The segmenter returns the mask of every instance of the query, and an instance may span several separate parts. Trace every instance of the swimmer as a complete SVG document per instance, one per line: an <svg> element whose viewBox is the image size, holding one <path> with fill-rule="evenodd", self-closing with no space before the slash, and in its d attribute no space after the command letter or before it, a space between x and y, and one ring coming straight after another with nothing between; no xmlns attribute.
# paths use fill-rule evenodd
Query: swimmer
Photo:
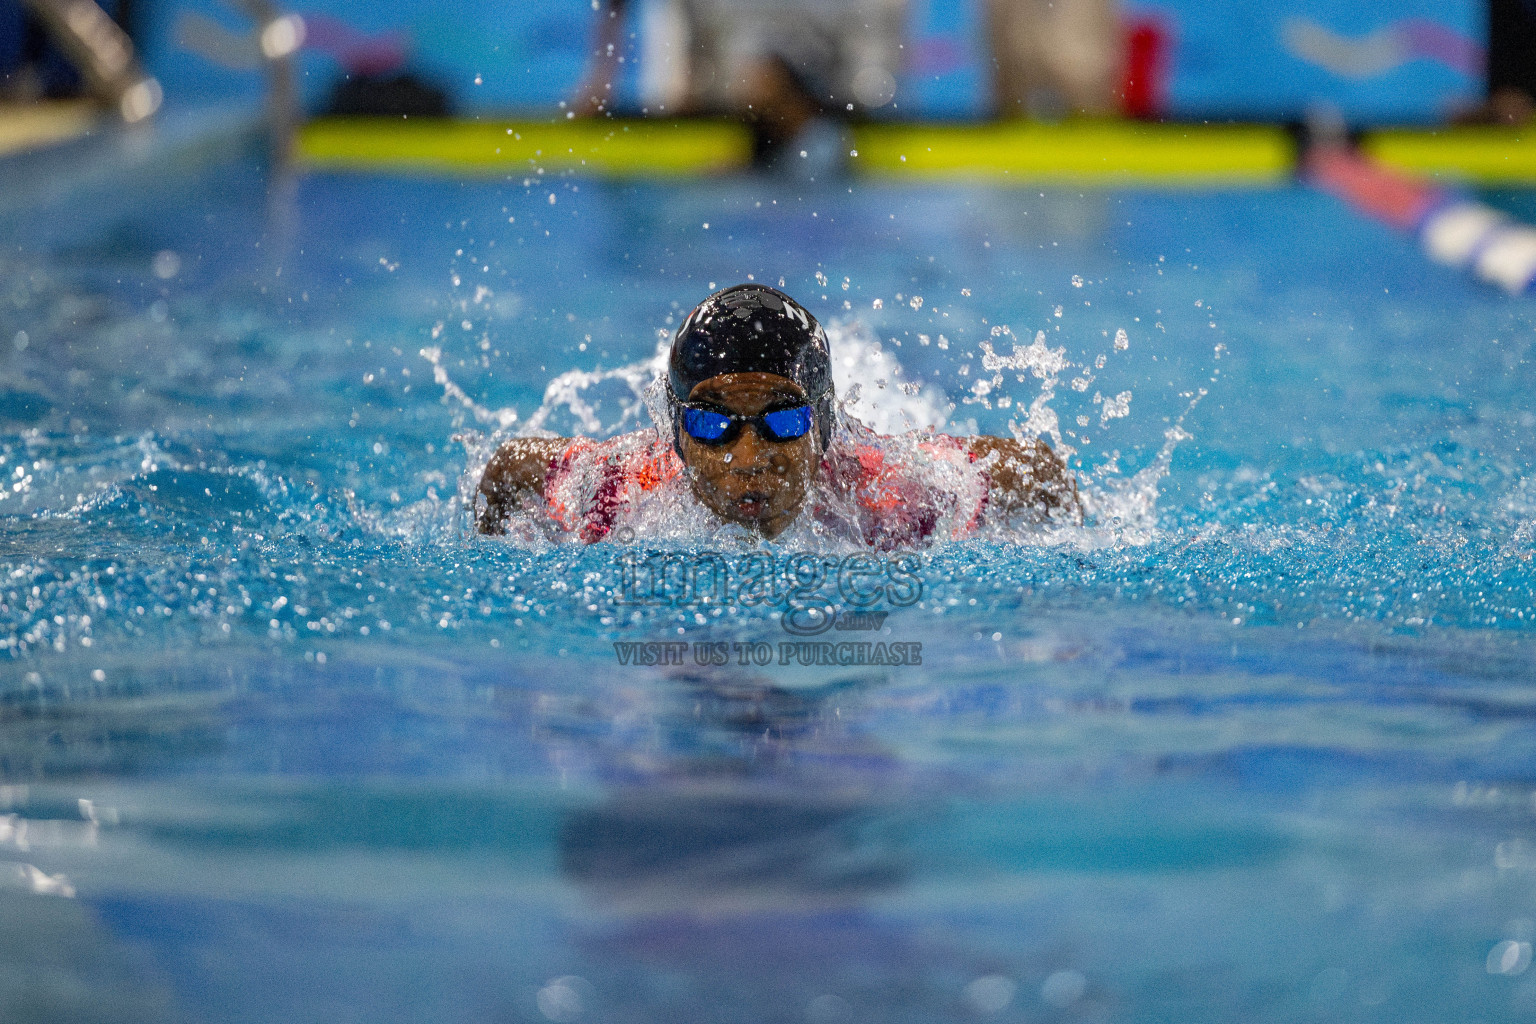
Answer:
<svg viewBox="0 0 1536 1024"><path fill-rule="evenodd" d="M513 511L525 510L586 542L599 541L663 493L687 494L722 524L736 524L770 540L807 523L818 532L839 532L881 550L970 535L987 518L1046 520L1055 513L1081 518L1076 481L1043 440L921 434L882 438L851 422L837 436L830 351L825 333L814 317L790 297L771 287L747 283L713 293L689 314L673 338L665 386L671 437L647 429L600 442L585 438L517 438L504 443L489 460L479 485L478 527L481 533L500 534ZM938 464L939 473L922 473L921 459Z"/></svg>

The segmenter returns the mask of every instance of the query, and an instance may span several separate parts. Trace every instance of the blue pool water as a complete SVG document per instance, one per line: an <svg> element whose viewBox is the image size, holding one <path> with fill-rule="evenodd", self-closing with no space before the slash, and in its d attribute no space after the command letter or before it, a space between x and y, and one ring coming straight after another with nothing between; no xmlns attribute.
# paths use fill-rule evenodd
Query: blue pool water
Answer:
<svg viewBox="0 0 1536 1024"><path fill-rule="evenodd" d="M0 304L0 1004L12 1020L358 1021L1525 1020L1532 1013L1536 786L1532 308L1423 262L1412 245L1304 189L1200 193L796 183L746 177L678 187L543 176L466 183L315 175L274 185L254 162L159 162L4 216ZM823 637L922 645L919 666L780 666L781 607L626 596L625 557L745 552L715 533L582 547L476 537L463 502L495 431L579 426L572 404L544 397L558 375L586 370L596 429L610 431L634 398L612 369L646 363L681 308L747 274L784 285L830 323L877 422L939 410L954 431L1006 432L1040 394L1040 377L1010 372L977 402L984 339L1002 356L1036 342L1068 363L1047 403L1090 499L1089 521L918 551L921 600L889 605L880 631ZM769 665L624 665L615 643L771 644Z"/></svg>

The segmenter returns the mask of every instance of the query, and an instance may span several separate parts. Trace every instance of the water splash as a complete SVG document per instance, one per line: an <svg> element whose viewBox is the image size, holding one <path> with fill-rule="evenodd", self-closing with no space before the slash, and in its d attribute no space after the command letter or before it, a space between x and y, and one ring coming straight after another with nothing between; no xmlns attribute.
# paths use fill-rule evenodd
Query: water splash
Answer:
<svg viewBox="0 0 1536 1024"><path fill-rule="evenodd" d="M1015 437L1050 437L1059 450L1064 447L1057 414L1051 405L1060 376L1074 365L1066 357L1064 348L1047 347L1045 331L1038 331L1029 347L1021 347L1015 338L1010 356L999 356L990 341L981 342L983 368L992 372L987 391L977 397L981 397L1004 384L1003 370L1013 371L1017 381L1024 382L1028 373L1040 382L1038 392L1031 401L1023 423L1011 419L1009 426ZM1005 326L994 331L999 336L1012 334Z"/></svg>
<svg viewBox="0 0 1536 1024"><path fill-rule="evenodd" d="M832 352L834 382L844 411L879 434L894 434L915 430L938 431L946 425L951 407L946 393L936 385L911 378L891 351L859 320L833 322L826 327Z"/></svg>
<svg viewBox="0 0 1536 1024"><path fill-rule="evenodd" d="M434 382L443 389L445 403L456 406L453 426L457 428L463 426L463 413L467 411L478 423L491 424L503 432L517 423L518 415L514 407L492 409L478 403L453 381L443 363L442 350L438 345L420 348L419 354L432 365Z"/></svg>
<svg viewBox="0 0 1536 1024"><path fill-rule="evenodd" d="M606 437L640 425L642 412L647 409L646 390L665 370L668 351L668 341L659 341L652 358L606 370L571 370L557 376L547 385L541 406L529 417L521 436L555 436L549 427L567 416L587 436ZM616 399L618 416L606 418L599 413L599 404L605 398Z"/></svg>
<svg viewBox="0 0 1536 1024"><path fill-rule="evenodd" d="M567 370L548 381L539 406L524 417L515 407L489 408L475 401L452 380L438 348L423 348L446 404L478 422L492 428L488 434L472 430L456 434L469 456L456 488L459 508L475 508L479 480L495 448L510 438L573 436L610 438L651 425L665 438L673 432L665 372L669 348L667 334L659 330L656 350L647 358L608 369ZM834 443L878 447L890 463L913 468L924 489L963 495L975 489L982 470L947 464L919 447L950 424L954 407L942 387L909 375L896 353L859 320L852 319L828 323L835 386L841 399ZM1113 458L1079 477L1083 519L990 523L981 535L995 541L1070 546L1086 549L1153 543L1157 537L1157 499L1176 447L1191 436L1180 419L1164 433L1163 445L1150 463L1125 476ZM1073 390L1084 392L1107 363L1107 351L1079 365L1038 330L1027 345L1020 344L1007 326L993 329L993 339L1012 338L1011 351L1000 353L991 339L980 343L980 363L987 375L974 382L965 401L1006 408L1016 404L1025 411L1007 424L1016 439L1046 438L1064 460L1077 453L1064 435L1054 404L1059 385L1070 373ZM641 503L613 535L615 540L724 541L719 524L699 511L681 480ZM371 528L393 536L421 540L443 534L449 505L433 495L429 501L373 518ZM560 539L538 513L513 516L508 537L519 547L543 548ZM1124 390L1110 396L1094 393L1100 427L1131 415L1132 392ZM782 541L821 547L837 542L829 535L791 531ZM1017 382L1034 387L1026 403L1009 393ZM1118 329L1112 344L1114 353L1128 348L1124 329ZM952 523L934 539L960 533Z"/></svg>
<svg viewBox="0 0 1536 1024"><path fill-rule="evenodd" d="M640 425L642 412L647 409L646 390L664 369L668 346L662 341L651 358L609 369L569 370L554 377L546 386L541 404L524 420L514 406L491 408L474 400L452 378L445 366L441 347L423 347L419 353L432 367L434 382L443 389L444 403L455 407L454 427L463 427L465 411L478 423L492 426L495 438L573 436L607 437ZM601 407L617 408L617 415L605 415Z"/></svg>

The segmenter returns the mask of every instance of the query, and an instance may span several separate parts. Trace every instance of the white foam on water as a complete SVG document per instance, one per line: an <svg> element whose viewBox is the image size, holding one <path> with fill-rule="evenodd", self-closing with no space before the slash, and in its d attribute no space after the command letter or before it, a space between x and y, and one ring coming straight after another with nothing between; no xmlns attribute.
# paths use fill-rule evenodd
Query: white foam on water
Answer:
<svg viewBox="0 0 1536 1024"><path fill-rule="evenodd" d="M831 322L826 328L832 354L834 383L843 410L879 434L897 434L915 430L938 431L946 425L951 407L946 393L936 385L909 378L893 353L861 321Z"/></svg>
<svg viewBox="0 0 1536 1024"><path fill-rule="evenodd" d="M1509 529L1508 535L1500 550L1501 557L1528 563L1536 553L1536 479L1521 477L1500 502L1503 519Z"/></svg>
<svg viewBox="0 0 1536 1024"><path fill-rule="evenodd" d="M1139 547L1158 540L1157 505L1161 481L1168 475L1173 453L1177 445L1193 436L1184 429L1181 420L1164 432L1164 442L1152 462L1128 477L1115 474L1103 474L1098 485L1083 486L1080 490L1086 521L1092 525L1081 532L1081 539L1090 547L1126 544Z"/></svg>

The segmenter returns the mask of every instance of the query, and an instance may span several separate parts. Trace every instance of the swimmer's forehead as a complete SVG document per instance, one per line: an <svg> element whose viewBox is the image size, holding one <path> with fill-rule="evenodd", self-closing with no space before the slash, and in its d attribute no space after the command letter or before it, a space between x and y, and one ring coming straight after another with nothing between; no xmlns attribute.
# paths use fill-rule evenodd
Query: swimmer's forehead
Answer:
<svg viewBox="0 0 1536 1024"><path fill-rule="evenodd" d="M689 401L717 404L736 411L753 414L772 405L784 402L803 402L807 400L804 390L792 380L779 375L761 372L742 372L718 375L700 382L690 392Z"/></svg>

